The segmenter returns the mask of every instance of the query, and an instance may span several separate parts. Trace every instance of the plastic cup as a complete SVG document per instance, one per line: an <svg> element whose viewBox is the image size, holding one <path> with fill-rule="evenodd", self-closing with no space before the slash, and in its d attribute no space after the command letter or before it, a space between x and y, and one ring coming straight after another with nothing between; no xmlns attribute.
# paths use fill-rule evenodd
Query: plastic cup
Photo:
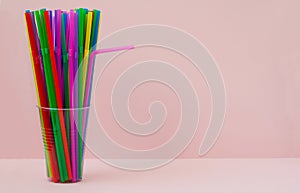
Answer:
<svg viewBox="0 0 300 193"><path fill-rule="evenodd" d="M83 168L86 130L88 121L88 115L89 107L77 108L67 108L61 109L55 108L39 107L38 105L43 140L47 172L47 176L50 181L58 183L69 183L81 181Z"/></svg>

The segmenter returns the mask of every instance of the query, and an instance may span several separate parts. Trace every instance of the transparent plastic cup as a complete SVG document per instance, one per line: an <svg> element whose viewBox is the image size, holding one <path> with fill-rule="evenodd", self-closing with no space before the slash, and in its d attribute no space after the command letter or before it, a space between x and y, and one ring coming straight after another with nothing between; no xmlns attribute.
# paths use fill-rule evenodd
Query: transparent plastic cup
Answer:
<svg viewBox="0 0 300 193"><path fill-rule="evenodd" d="M134 49L133 45L128 46L116 47L96 50L93 48L91 53L87 57L83 59L83 63L89 61L88 63L81 64L76 71L72 81L74 85L70 85L70 98L64 96L64 104L71 104L70 107L79 106L83 108L51 108L38 106L44 146L47 172L47 176L50 181L58 183L69 183L81 181L82 177L85 146L85 139L88 120L89 106L91 97L93 70L96 55L113 52L124 51ZM83 67L87 65L88 67L86 74L86 83L81 82L82 77L78 76L83 74ZM80 89L85 91L85 95L77 94L82 93ZM88 85L85 90L83 85ZM55 104L55 101L49 100ZM47 101L50 98L44 99Z"/></svg>
<svg viewBox="0 0 300 193"><path fill-rule="evenodd" d="M47 174L48 180L59 183L68 183L81 181L82 177L85 146L85 140L88 117L89 107L77 108L66 108L62 109L42 107L38 106L39 113L44 146Z"/></svg>

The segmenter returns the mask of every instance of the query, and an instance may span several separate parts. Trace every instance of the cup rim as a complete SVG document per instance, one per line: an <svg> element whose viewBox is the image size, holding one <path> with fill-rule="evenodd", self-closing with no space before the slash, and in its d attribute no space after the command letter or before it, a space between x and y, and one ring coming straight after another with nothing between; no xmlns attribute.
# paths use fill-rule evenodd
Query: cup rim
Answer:
<svg viewBox="0 0 300 193"><path fill-rule="evenodd" d="M91 107L89 106L83 107L79 107L65 108L58 108L48 107L44 107L37 105L35 106L39 109L48 110L64 110L62 111L70 110L81 110L88 109Z"/></svg>

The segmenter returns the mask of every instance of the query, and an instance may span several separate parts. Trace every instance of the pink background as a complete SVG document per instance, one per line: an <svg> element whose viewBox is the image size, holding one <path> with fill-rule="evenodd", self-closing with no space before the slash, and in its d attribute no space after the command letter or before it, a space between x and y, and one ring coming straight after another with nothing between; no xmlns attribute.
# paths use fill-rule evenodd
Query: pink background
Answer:
<svg viewBox="0 0 300 193"><path fill-rule="evenodd" d="M61 8L66 9L80 7L97 8L103 10L102 38L117 30L129 26L148 23L170 25L184 30L196 37L208 48L218 63L224 78L227 91L227 111L226 118L222 132L216 145L205 157L300 157L300 129L299 125L300 105L300 15L299 8L300 4L298 0L266 0L240 1L236 0L190 1L175 2L174 0L132 1L77 1L35 1L31 0L25 1L2 0L0 8L1 44L0 86L1 90L0 111L1 122L0 149L0 158L38 158L43 157L42 141L36 105L36 96L27 43L23 15L24 9L36 9L45 7L49 9ZM162 131L166 135L157 135L151 140L133 139L129 136L124 136L111 116L111 110L108 105L109 87L124 67L128 67L137 59L163 58L183 70L193 83L199 96L202 114L200 118L199 131L187 150L183 153L181 157L197 157L198 148L209 119L210 107L209 93L202 78L189 63L165 50L147 48L136 50L112 63L100 79L95 93L102 106L100 114L110 134L115 136L115 140L121 143L126 143L127 147L144 148L159 144L171 136L172 128L177 125L179 111L177 98L170 89L159 84L143 85L133 93L131 100L132 113L137 120L145 121L150 117L147 113L148 103L154 99L159 99L166 102L166 107L171 109L166 123Z"/></svg>

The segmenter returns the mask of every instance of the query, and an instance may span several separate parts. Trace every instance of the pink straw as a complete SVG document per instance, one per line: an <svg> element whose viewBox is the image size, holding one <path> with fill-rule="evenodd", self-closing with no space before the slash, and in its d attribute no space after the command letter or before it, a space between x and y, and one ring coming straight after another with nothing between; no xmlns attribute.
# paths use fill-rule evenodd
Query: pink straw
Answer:
<svg viewBox="0 0 300 193"><path fill-rule="evenodd" d="M70 103L70 109L72 109L74 104L73 97L74 73L74 54L75 50L74 48L75 44L74 39L75 34L74 17L74 11L70 9L70 21L69 28L70 26L69 44L68 48L69 52L69 75ZM76 132L74 122L74 112L70 112L70 131L71 156L72 174L73 176L72 180L74 183L77 179L77 175L76 158L75 134Z"/></svg>
<svg viewBox="0 0 300 193"><path fill-rule="evenodd" d="M88 74L87 81L86 85L90 85L92 80L91 79L93 71L93 68L95 57L98 54L100 54L114 52L121 51L130 50L135 48L135 46L131 45L130 46L126 46L110 48L96 50L94 51L90 54L90 58L88 66ZM91 86L86 86L86 90L85 93L86 93L84 97L84 107L87 107L89 104L89 96Z"/></svg>
<svg viewBox="0 0 300 193"><path fill-rule="evenodd" d="M63 90L62 72L61 55L61 10L55 10L55 17L56 21L55 22L56 26L55 27L56 33L55 37L56 45L55 43L56 49L55 47L56 55L57 67L58 73L58 77L60 85L59 84L61 93Z"/></svg>
<svg viewBox="0 0 300 193"><path fill-rule="evenodd" d="M75 43L75 47L74 60L75 58L74 67L74 77L78 70L78 14L79 13L75 12ZM74 138L75 144L75 164L74 164L76 169L75 170L74 177L77 181L78 179L78 142L78 131L77 124L74 125L75 135L75 140ZM75 96L73 96L74 98L74 107L78 108L78 87L77 85L74 89ZM75 120L78 120L78 113L77 111L73 114L75 114ZM75 83L78 84L78 82Z"/></svg>
<svg viewBox="0 0 300 193"><path fill-rule="evenodd" d="M83 107L88 107L90 104L90 99L91 97L90 90L92 87L91 83L93 75L94 65L94 59L97 54L107 53L112 52L123 51L133 49L136 47L132 46L125 46L121 47L109 48L92 51L91 55L90 53L90 58L88 66L88 72L86 85L87 85L85 90L84 101ZM84 131L82 136L81 136L83 140L82 140L85 144L85 139L86 125L88 117L88 110L83 112L83 121ZM84 144L83 144L83 145L84 148Z"/></svg>

